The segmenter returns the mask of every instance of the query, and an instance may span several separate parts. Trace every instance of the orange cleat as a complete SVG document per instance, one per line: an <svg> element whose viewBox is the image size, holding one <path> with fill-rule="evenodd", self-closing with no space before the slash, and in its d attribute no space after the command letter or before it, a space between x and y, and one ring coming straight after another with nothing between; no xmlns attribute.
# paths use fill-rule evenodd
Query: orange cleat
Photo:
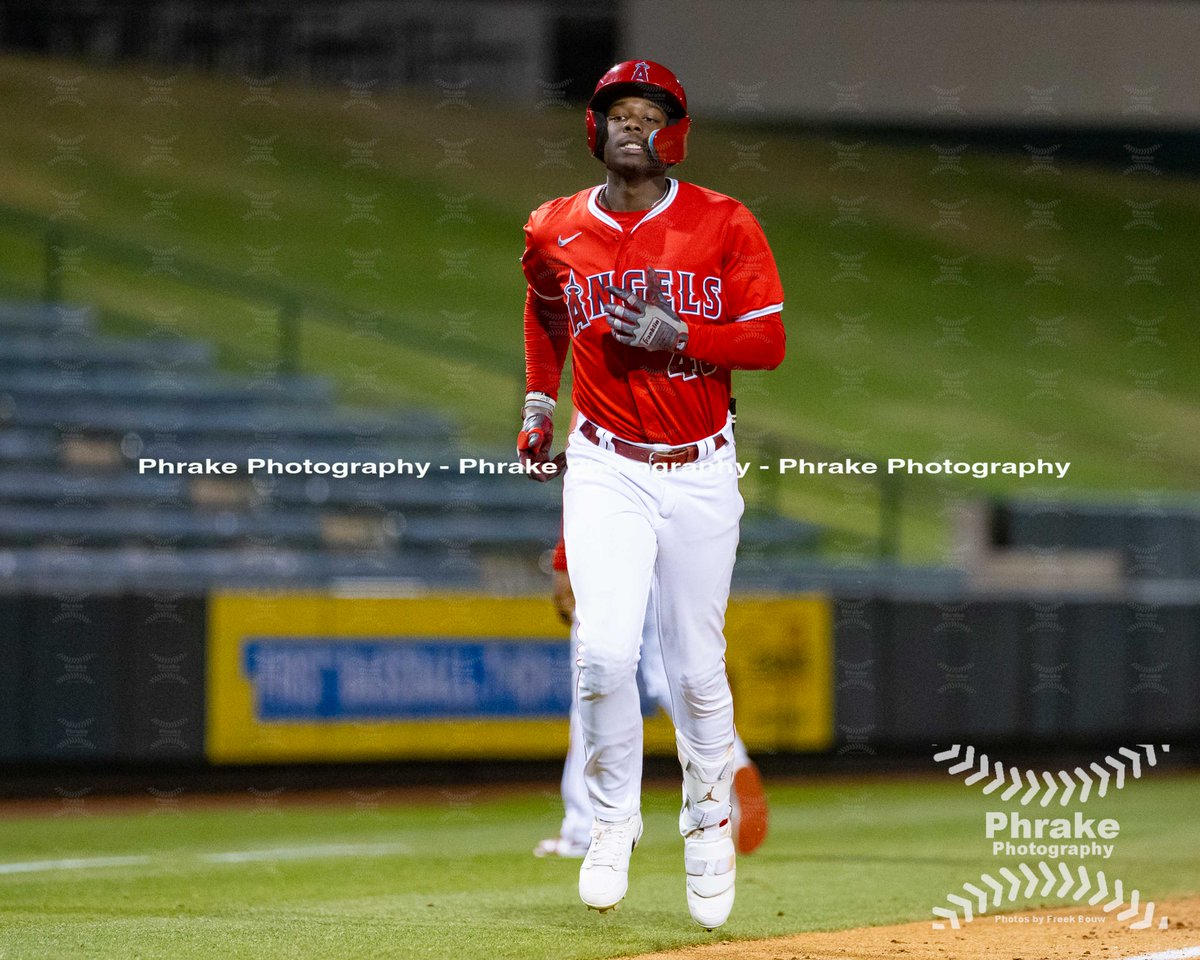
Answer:
<svg viewBox="0 0 1200 960"><path fill-rule="evenodd" d="M767 802L760 772L753 762L734 771L732 799L733 813L733 832L737 853L750 854L763 843L767 835L769 815Z"/></svg>

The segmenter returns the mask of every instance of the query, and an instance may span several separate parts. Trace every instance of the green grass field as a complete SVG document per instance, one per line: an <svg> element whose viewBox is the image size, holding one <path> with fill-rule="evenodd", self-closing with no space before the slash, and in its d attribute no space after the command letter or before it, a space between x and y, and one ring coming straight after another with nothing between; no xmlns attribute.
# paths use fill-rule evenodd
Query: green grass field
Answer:
<svg viewBox="0 0 1200 960"><path fill-rule="evenodd" d="M742 438L751 452L770 434L779 453L811 456L819 449L922 459L1059 459L1073 462L1067 481L1053 486L1002 479L955 483L909 482L902 543L907 558L940 558L947 543L947 496L1041 491L1127 495L1132 491L1195 491L1200 462L1200 344L1188 328L1200 309L1193 251L1200 248L1200 194L1193 180L1058 161L1054 173L1030 173L1030 157L967 149L948 173L928 143L878 142L718 123L699 116L682 176L742 198L762 217L787 288L788 361L775 373L738 376ZM227 366L258 371L273 356L275 305L182 286L151 259L156 249L345 305L309 310L303 329L305 365L338 379L348 400L438 406L460 418L470 439L508 446L523 387L521 225L533 205L598 181L602 170L586 155L578 110L514 108L472 90L465 105L433 93L377 92L361 103L346 89L274 85L265 93L242 81L147 66L113 70L78 63L9 56L0 59L0 176L7 205L127 241L140 253L123 268L106 261L100 243L66 239L75 257L61 277L67 296L103 306L110 329L128 333L183 333L214 340ZM854 550L876 531L873 488L788 478L773 495L787 512L827 524ZM43 237L13 228L0 215L0 293L32 295L42 288ZM962 283L942 275L938 259L955 261ZM862 142L848 163L836 144Z"/></svg>
<svg viewBox="0 0 1200 960"><path fill-rule="evenodd" d="M556 789L488 800L459 787L435 803L362 802L309 806L260 800L244 808L86 816L7 817L0 825L0 955L6 960L68 958L394 958L474 960L614 957L714 940L689 920L683 895L682 844L674 829L679 793L659 788L646 795L646 834L634 857L629 895L619 912L601 917L576 901L577 862L534 860L529 851L538 839L556 829L560 814ZM720 937L740 939L931 918L931 908L964 883L1011 861L993 859L983 835L983 812L1000 806L954 780L906 779L864 781L829 779L772 788L772 832L762 850L739 861L738 904ZM1122 825L1113 860L1087 862L1140 891L1143 899L1200 892L1200 825L1192 815L1198 780L1150 772L1147 777L1084 807L1088 816L1116 817ZM133 860L47 869L38 862L109 857ZM1055 810L1026 810L1028 816L1056 816Z"/></svg>

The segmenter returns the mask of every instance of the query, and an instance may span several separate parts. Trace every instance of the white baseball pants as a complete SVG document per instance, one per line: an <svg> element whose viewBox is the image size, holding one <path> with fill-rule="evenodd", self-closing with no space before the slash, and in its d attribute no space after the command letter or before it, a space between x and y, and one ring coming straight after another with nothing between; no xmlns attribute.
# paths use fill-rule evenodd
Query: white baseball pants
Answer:
<svg viewBox="0 0 1200 960"><path fill-rule="evenodd" d="M565 812L558 835L577 844L588 845L594 815L584 772L585 748L579 714L577 693L579 674L578 660L572 657L573 696L569 714L569 741L561 781L561 793ZM671 717L672 703L654 616L646 616L643 628L641 654L638 668L643 696ZM750 761L745 745L735 730L734 753L734 770L747 766ZM577 645L577 620L573 620L569 642L573 652ZM653 585L647 608L653 610L655 603Z"/></svg>
<svg viewBox="0 0 1200 960"><path fill-rule="evenodd" d="M579 719L585 748L584 777L595 816L607 820L624 820L639 811L642 758L642 725L636 675L645 617L654 617L678 735L697 761L715 766L726 763L734 740L733 704L725 668L724 617L744 504L737 487L731 426L725 426L726 446L692 463L663 470L632 460L591 442L576 429L568 442L564 497L564 535L568 566L576 599Z"/></svg>

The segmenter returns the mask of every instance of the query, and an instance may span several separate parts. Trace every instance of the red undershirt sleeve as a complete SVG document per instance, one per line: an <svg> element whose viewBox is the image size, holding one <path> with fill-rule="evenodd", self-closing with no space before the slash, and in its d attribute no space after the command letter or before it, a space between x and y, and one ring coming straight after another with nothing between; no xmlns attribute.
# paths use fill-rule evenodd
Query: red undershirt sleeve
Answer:
<svg viewBox="0 0 1200 960"><path fill-rule="evenodd" d="M689 338L682 355L729 369L752 370L769 370L777 368L784 358L786 337L780 314L776 312L765 317L726 324L707 324L693 323L688 325Z"/></svg>
<svg viewBox="0 0 1200 960"><path fill-rule="evenodd" d="M526 382L526 391L539 391L557 399L561 376L569 344L568 319L561 290L557 286L554 271L548 268L539 253L535 235L535 221L540 215L536 210L525 226L526 247L521 262L528 283L524 313L524 331Z"/></svg>
<svg viewBox="0 0 1200 960"><path fill-rule="evenodd" d="M527 292L524 316L524 328L526 383L526 392L535 391L545 393L557 399L564 364L569 345L569 335L564 301L544 301L530 287Z"/></svg>

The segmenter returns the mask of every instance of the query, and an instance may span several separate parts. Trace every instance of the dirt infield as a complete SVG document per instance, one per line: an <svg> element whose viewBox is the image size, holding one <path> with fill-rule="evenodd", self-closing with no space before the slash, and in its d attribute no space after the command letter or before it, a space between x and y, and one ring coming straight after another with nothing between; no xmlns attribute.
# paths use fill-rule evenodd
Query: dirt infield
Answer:
<svg viewBox="0 0 1200 960"><path fill-rule="evenodd" d="M933 930L929 921L893 926L810 933L759 941L725 942L641 956L636 960L885 960L1082 960L1122 960L1192 947L1200 949L1200 897L1156 902L1157 915L1168 917L1169 928L1136 931L1098 907L1069 908L983 916L957 930Z"/></svg>

